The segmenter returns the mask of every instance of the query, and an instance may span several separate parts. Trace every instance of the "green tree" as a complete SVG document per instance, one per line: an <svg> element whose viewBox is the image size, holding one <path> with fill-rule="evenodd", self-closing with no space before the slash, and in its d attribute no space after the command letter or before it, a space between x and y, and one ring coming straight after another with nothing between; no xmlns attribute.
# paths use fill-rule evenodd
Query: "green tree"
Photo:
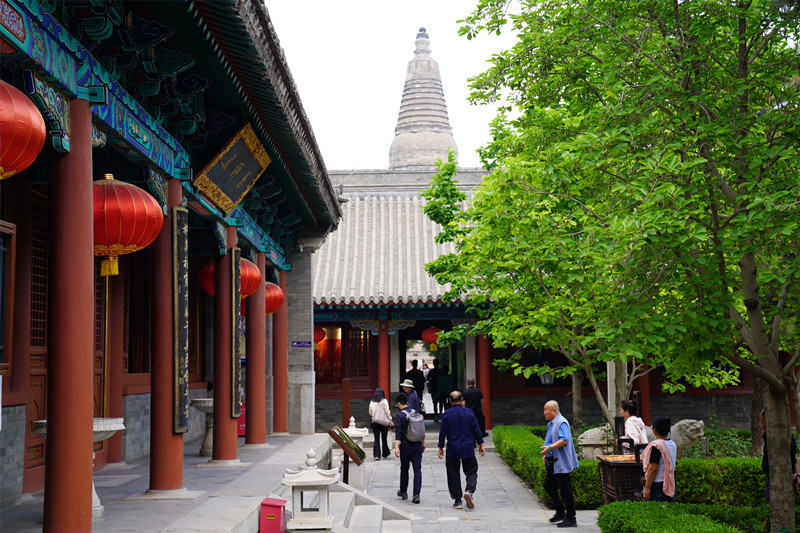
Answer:
<svg viewBox="0 0 800 533"><path fill-rule="evenodd" d="M463 213L454 204L443 222L458 251L431 264L428 271L486 310L477 329L491 333L494 341L519 346L549 346L568 351L584 349L579 360L618 360L662 364L674 391L685 386L722 386L735 380L740 368L766 381L767 443L774 459L770 463L772 529L794 531L794 515L789 464L782 463L790 432L787 382L797 389L794 369L800 355L800 260L798 234L800 215L800 97L798 93L798 12L794 2L567 0L482 0L461 29L468 38L513 28L518 42L511 49L493 57L490 69L472 80L472 100L479 102L508 98L508 106L492 125L494 141L480 152L493 171Z"/></svg>

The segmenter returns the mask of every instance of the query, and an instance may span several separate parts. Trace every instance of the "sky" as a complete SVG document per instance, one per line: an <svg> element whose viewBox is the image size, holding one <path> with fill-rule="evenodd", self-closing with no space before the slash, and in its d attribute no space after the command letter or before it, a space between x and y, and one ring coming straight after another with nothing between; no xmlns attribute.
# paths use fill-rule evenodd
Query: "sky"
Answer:
<svg viewBox="0 0 800 533"><path fill-rule="evenodd" d="M489 124L495 114L495 107L470 105L468 101L468 78L486 70L491 55L511 46L511 38L482 35L471 41L457 35L457 20L465 18L477 4L477 0L264 0L326 165L329 170L367 169L387 169L389 164L389 152L397 121L408 62L413 58L418 29L425 26L430 40L431 57L438 63L450 122L459 153L458 164L462 167L481 166L475 150L489 141Z"/></svg>

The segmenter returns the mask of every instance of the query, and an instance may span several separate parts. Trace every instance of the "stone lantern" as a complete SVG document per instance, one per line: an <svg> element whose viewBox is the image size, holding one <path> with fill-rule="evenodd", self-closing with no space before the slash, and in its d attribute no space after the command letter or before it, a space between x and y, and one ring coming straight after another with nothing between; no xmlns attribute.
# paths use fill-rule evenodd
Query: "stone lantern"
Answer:
<svg viewBox="0 0 800 533"><path fill-rule="evenodd" d="M364 471L365 467L363 462L359 465L355 463L349 467L348 472L347 484L359 490L364 490ZM366 428L356 428L355 419L351 415L348 427L342 430L363 450L363 441L370 431ZM344 451L342 461L349 460Z"/></svg>
<svg viewBox="0 0 800 533"><path fill-rule="evenodd" d="M330 501L329 486L339 481L339 474L337 470L322 470L317 468L316 454L312 448L307 453L306 468L298 470L287 469L283 478L282 483L292 488L292 517L287 524L287 530L330 530L333 526L333 519L330 513Z"/></svg>

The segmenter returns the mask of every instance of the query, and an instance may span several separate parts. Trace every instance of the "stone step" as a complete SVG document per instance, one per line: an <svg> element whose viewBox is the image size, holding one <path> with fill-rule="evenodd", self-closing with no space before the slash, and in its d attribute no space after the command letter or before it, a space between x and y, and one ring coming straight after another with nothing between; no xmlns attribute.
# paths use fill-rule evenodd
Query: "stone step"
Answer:
<svg viewBox="0 0 800 533"><path fill-rule="evenodd" d="M383 520L383 508L379 505L356 505L353 509L347 528L354 533L381 533Z"/></svg>
<svg viewBox="0 0 800 533"><path fill-rule="evenodd" d="M382 526L381 533L408 533L412 531L411 520L393 519L395 520L383 520Z"/></svg>
<svg viewBox="0 0 800 533"><path fill-rule="evenodd" d="M355 495L351 492L330 492L330 509L334 524L347 525L351 519L351 515L355 505Z"/></svg>

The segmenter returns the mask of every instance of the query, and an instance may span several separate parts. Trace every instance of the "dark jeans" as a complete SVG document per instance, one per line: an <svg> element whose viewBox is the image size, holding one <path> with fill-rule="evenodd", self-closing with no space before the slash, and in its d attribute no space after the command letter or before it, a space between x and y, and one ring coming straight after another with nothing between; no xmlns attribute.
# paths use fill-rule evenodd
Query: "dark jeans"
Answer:
<svg viewBox="0 0 800 533"><path fill-rule="evenodd" d="M423 451L422 442L411 442L403 440L400 444L400 492L407 492L409 481L409 466L413 467L414 476L413 489L412 495L419 495L421 490L422 481L421 470L421 462Z"/></svg>
<svg viewBox="0 0 800 533"><path fill-rule="evenodd" d="M387 439L388 433L388 427L372 421L372 431L374 436L373 453L373 458L387 457L390 453ZM381 454L381 445L382 444L383 451Z"/></svg>
<svg viewBox="0 0 800 533"><path fill-rule="evenodd" d="M460 458L452 458L448 456L446 459L446 468L448 488L450 495L453 500L460 499L463 495L461 488L461 480L459 467L463 468L463 471L466 477L466 492L474 493L476 489L478 465L476 457Z"/></svg>
<svg viewBox="0 0 800 533"><path fill-rule="evenodd" d="M654 482L651 486L651 491L650 495L651 497L651 501L674 502L676 498L667 496L663 491L663 482Z"/></svg>
<svg viewBox="0 0 800 533"><path fill-rule="evenodd" d="M546 474L544 482L544 489L553 501L557 513L566 512L566 517L571 519L576 517L575 502L571 485L570 474L555 474L553 464L547 464L546 469Z"/></svg>

